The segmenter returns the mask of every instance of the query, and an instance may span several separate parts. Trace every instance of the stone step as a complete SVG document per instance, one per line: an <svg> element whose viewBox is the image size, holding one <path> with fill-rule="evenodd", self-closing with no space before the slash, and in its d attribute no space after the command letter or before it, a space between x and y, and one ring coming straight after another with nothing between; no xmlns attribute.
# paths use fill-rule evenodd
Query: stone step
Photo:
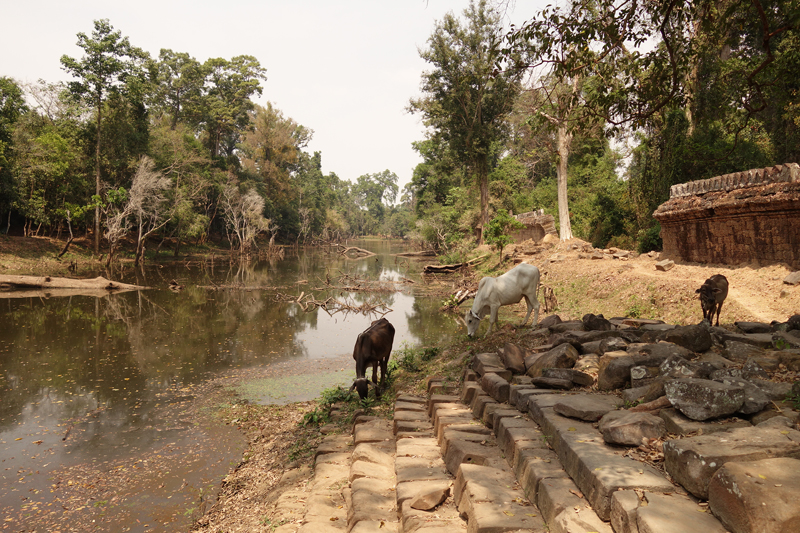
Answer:
<svg viewBox="0 0 800 533"><path fill-rule="evenodd" d="M353 432L353 449L348 480L350 484L350 497L346 509L346 524L347 532L392 531L396 532L402 530L398 518L396 493L397 479L395 471L396 447L392 421L381 419L360 421L356 419ZM418 412L408 408L419 402L401 401L401 412Z"/></svg>
<svg viewBox="0 0 800 533"><path fill-rule="evenodd" d="M426 421L420 421L416 431L399 431L396 436L396 450L395 469L397 482L396 489L396 503L402 532L437 533L467 531L466 524L459 514L452 497L453 478L447 473L438 441L434 436L433 425L427 417L428 404L426 407ZM430 402L431 409L435 406L443 413L451 411L454 406L448 407L450 401ZM414 401L427 402L425 398L419 397ZM408 395L403 395L403 400L408 401ZM458 398L449 396L449 401Z"/></svg>

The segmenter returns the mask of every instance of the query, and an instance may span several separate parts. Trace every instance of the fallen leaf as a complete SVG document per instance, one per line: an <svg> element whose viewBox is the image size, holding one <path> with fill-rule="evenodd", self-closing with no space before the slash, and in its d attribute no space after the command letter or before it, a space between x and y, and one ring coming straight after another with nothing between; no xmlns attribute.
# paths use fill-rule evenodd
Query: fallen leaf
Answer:
<svg viewBox="0 0 800 533"><path fill-rule="evenodd" d="M503 513L509 516L514 516L514 513L511 512L506 510L507 511L503 511Z"/></svg>

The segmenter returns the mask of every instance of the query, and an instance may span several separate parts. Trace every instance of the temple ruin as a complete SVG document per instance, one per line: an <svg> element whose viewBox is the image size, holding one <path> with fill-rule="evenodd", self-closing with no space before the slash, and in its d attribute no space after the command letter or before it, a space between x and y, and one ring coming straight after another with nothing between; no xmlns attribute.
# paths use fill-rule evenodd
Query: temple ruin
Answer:
<svg viewBox="0 0 800 533"><path fill-rule="evenodd" d="M534 242L539 243L544 239L546 234L554 234L557 238L558 234L555 225L554 216L545 214L543 209L537 210L512 216L524 225L522 229L510 231L510 235L516 243L520 243L531 238Z"/></svg>
<svg viewBox="0 0 800 533"><path fill-rule="evenodd" d="M690 262L732 265L785 263L794 269L800 269L800 167L796 162L783 165L750 170L672 186L669 200L658 207L653 216L661 223L661 237L663 241L663 256Z"/></svg>

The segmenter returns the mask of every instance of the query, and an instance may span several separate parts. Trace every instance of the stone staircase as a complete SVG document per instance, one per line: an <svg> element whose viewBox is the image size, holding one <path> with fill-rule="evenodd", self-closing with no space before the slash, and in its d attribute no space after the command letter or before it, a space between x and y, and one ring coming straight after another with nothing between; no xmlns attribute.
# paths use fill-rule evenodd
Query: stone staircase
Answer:
<svg viewBox="0 0 800 533"><path fill-rule="evenodd" d="M595 424L579 419L597 420L597 412L612 409L621 401L614 395L584 392L556 392L526 384L510 384L503 374L485 369L483 379L472 369L465 370L460 389L449 388L442 379L428 379L428 397L397 394L393 421L363 415L355 419L352 435L329 435L316 452L314 481L283 494L278 503L282 518L291 522L276 529L281 533L374 531L431 533L457 531L488 533L512 532L595 533L723 533L727 529L710 513L708 504L694 497L652 465L624 456L625 448L607 445Z"/></svg>

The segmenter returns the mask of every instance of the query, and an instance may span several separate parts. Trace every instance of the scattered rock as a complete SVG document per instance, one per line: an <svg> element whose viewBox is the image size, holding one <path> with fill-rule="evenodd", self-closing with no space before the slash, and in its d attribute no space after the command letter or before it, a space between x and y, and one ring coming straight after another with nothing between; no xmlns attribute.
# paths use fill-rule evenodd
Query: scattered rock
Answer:
<svg viewBox="0 0 800 533"><path fill-rule="evenodd" d="M556 413L569 418L573 418L590 422L596 422L607 413L617 409L619 402L614 396L600 397L593 395L578 394L561 398L553 405L553 409Z"/></svg>
<svg viewBox="0 0 800 533"><path fill-rule="evenodd" d="M571 390L575 384L570 380L540 376L532 378L532 384L541 388L563 390Z"/></svg>
<svg viewBox="0 0 800 533"><path fill-rule="evenodd" d="M614 328L610 321L604 318L603 315L595 315L590 313L583 316L582 321L585 331L610 331Z"/></svg>
<svg viewBox="0 0 800 533"><path fill-rule="evenodd" d="M502 351L501 358L506 368L510 370L515 374L525 374L525 363L526 351L515 344L507 343Z"/></svg>
<svg viewBox="0 0 800 533"><path fill-rule="evenodd" d="M671 269L675 266L675 264L672 260L666 259L655 263L655 269L661 271L667 271Z"/></svg>
<svg viewBox="0 0 800 533"><path fill-rule="evenodd" d="M573 368L545 368L542 372L542 377L551 378L555 378L570 381L576 385L583 387L588 387L594 384L594 379L591 375Z"/></svg>
<svg viewBox="0 0 800 533"><path fill-rule="evenodd" d="M417 510L428 511L432 510L445 501L450 494L450 487L445 488L437 487L432 488L434 489L423 492L411 500L410 507Z"/></svg>
<svg viewBox="0 0 800 533"><path fill-rule="evenodd" d="M796 271L791 273L784 278L783 283L790 285L796 285L800 284L800 271Z"/></svg>
<svg viewBox="0 0 800 533"><path fill-rule="evenodd" d="M700 421L731 415L740 409L745 399L745 392L743 388L703 379L685 378L687 379L675 379L665 382L665 392L672 405L689 418Z"/></svg>
<svg viewBox="0 0 800 533"><path fill-rule="evenodd" d="M711 348L713 344L710 332L708 327L704 325L691 325L689 326L678 326L659 335L658 339L673 343L683 347L693 352L702 353Z"/></svg>
<svg viewBox="0 0 800 533"><path fill-rule="evenodd" d="M572 368L579 357L577 350L570 344L562 344L539 356L527 369L527 375L534 378L541 377L543 368Z"/></svg>

